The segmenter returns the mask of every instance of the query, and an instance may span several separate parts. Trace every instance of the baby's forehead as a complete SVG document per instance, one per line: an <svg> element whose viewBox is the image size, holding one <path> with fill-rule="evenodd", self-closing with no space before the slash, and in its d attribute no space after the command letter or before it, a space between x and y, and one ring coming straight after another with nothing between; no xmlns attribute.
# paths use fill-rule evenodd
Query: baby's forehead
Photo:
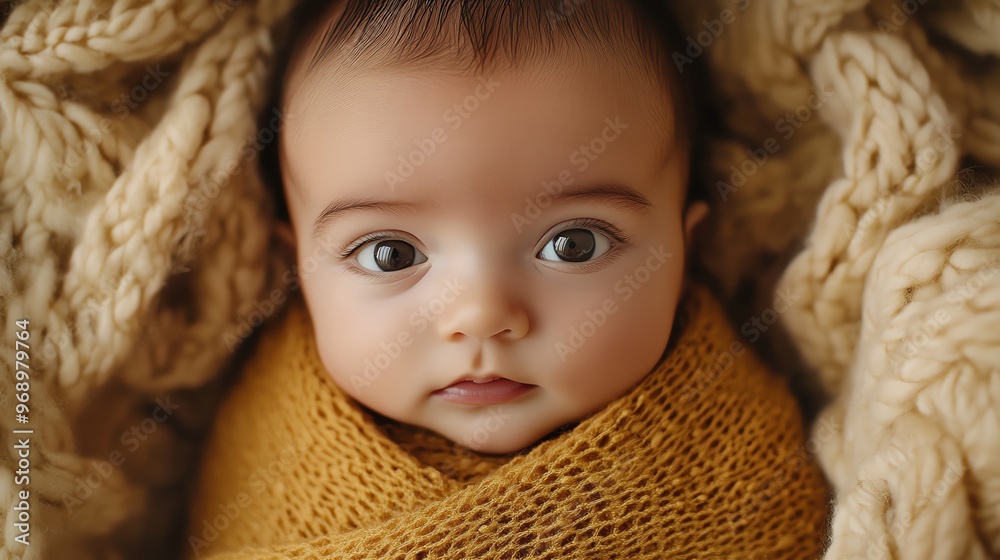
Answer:
<svg viewBox="0 0 1000 560"><path fill-rule="evenodd" d="M587 64L596 55L645 70L653 81L672 90L678 77L665 70L673 42L668 31L650 21L647 3L607 0L567 3L563 0L496 0L492 2L432 0L408 3L368 0L305 3L306 9L299 14L283 78L285 100L315 79L333 74L344 78L358 72L392 70L416 73L423 71L463 76L487 75L495 71L507 71L534 64L561 60L567 64Z"/></svg>
<svg viewBox="0 0 1000 560"><path fill-rule="evenodd" d="M271 102L293 117L301 106L343 96L346 90L358 94L355 75L388 70L394 75L468 77L538 68L545 63L559 70L594 64L610 65L614 71L629 73L616 86L623 95L653 101L648 123L661 132L655 140L657 159L664 161L676 156L675 149L681 145L688 151L697 128L697 100L689 93L690 72L678 73L670 55L679 48L683 38L662 2L635 0L592 0L569 3L562 0L424 0L405 3L389 0L303 1L293 17L289 35L295 40L284 43L276 65L284 74L275 77ZM288 159L289 139L297 136L302 119L292 118L266 156L275 185L282 184L281 174L290 172ZM343 128L334 112L312 111L312 115L338 130ZM653 87L634 87L639 82Z"/></svg>

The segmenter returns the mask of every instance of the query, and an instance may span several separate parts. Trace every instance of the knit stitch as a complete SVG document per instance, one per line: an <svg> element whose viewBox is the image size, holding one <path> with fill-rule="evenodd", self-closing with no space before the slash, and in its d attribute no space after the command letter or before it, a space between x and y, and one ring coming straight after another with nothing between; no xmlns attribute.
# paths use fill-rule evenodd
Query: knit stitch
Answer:
<svg viewBox="0 0 1000 560"><path fill-rule="evenodd" d="M693 284L682 300L676 343L640 383L605 408L530 449L504 457L478 454L423 429L400 425L367 412L331 381L319 358L309 313L299 298L280 321L268 329L234 389L222 405L206 453L187 538L192 558L257 560L267 558L621 558L625 559L712 558L809 559L820 555L825 539L827 489L803 435L800 413L784 382L766 370L728 325L719 305L705 288Z"/></svg>

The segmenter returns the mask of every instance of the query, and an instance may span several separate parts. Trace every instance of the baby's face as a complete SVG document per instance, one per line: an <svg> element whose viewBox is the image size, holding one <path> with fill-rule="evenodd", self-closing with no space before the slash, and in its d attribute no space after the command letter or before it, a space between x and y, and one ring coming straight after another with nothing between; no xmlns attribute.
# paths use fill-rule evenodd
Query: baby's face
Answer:
<svg viewBox="0 0 1000 560"><path fill-rule="evenodd" d="M675 146L664 160L660 146L673 146L674 131L651 116L658 104L672 124L670 101L663 91L633 77L644 71L613 60L563 60L472 78L386 70L352 76L346 84L317 75L291 93L286 107L291 124L282 143L282 166L302 287L315 329L320 359L337 384L364 405L395 420L428 428L456 442L487 453L504 453L524 448L559 427L597 411L642 379L661 358L670 335L684 274L685 234L703 214L703 205L683 208L689 154Z"/></svg>

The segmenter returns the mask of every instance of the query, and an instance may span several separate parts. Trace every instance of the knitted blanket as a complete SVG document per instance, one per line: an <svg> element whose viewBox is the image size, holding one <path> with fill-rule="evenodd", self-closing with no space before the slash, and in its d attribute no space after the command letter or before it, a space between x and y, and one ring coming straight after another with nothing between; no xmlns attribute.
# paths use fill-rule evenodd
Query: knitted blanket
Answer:
<svg viewBox="0 0 1000 560"><path fill-rule="evenodd" d="M814 428L839 427L816 451L837 492L829 559L947 559L1000 557L1000 261L1000 6L995 1L839 0L756 3L710 42L704 51L719 79L725 127L741 140L719 139L710 163L719 201L710 240L700 253L728 295L751 294L755 303L735 313L745 335L762 339L781 368L815 381L831 399ZM732 3L715 0L705 3L677 2L692 29L703 29ZM797 295L776 326L774 287ZM960 159L979 170L956 177ZM791 363L789 347L798 348L802 363Z"/></svg>
<svg viewBox="0 0 1000 560"><path fill-rule="evenodd" d="M829 398L817 426L834 426L834 438L814 433L816 456L838 492L828 557L976 559L1000 554L1000 464L997 460L1000 345L1000 198L994 181L953 180L961 160L988 175L1000 167L1000 10L994 0L668 0L685 25L685 49L674 62L708 66L719 129L712 132L707 184L714 214L698 253L742 339L790 375L796 388ZM282 120L258 126L276 44L288 40L281 23L295 0L17 0L0 3L0 435L0 558L171 558L168 543L180 542L185 483L218 396L216 385L237 352L249 347L253 331L297 289L269 239L272 212L255 163ZM790 302L775 302L778 283Z"/></svg>
<svg viewBox="0 0 1000 560"><path fill-rule="evenodd" d="M827 516L827 489L817 466L809 460L798 407L787 388L742 346L720 307L703 287L692 286L682 300L676 342L639 384L605 408L526 451L501 458L477 453L425 430L374 418L332 382L319 357L307 308L299 297L275 326L266 329L240 380L224 401L207 446L187 539L189 558L495 558L565 559L570 558L728 558L807 559L821 553ZM489 411L496 423L511 415L500 404ZM470 441L489 437L489 421Z"/></svg>

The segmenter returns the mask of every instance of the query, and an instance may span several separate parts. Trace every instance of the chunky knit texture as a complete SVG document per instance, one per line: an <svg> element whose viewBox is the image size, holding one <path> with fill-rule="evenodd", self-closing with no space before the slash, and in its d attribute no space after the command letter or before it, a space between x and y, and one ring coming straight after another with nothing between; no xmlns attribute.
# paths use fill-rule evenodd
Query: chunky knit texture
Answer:
<svg viewBox="0 0 1000 560"><path fill-rule="evenodd" d="M396 558L716 558L806 559L818 557L823 548L828 490L805 442L798 406L782 380L771 374L744 347L734 358L729 349L738 338L708 290L694 285L683 299L677 344L637 386L602 410L524 452L502 457L477 454L427 431L371 416L333 383L319 358L308 312L299 298L279 323L268 329L233 392L225 399L208 445L188 537L192 557L244 559L333 557Z"/></svg>
<svg viewBox="0 0 1000 560"><path fill-rule="evenodd" d="M999 384L1000 314L999 198L991 184L955 198L952 177L962 156L986 171L1000 169L1000 15L996 0L667 0L680 15L693 61L709 66L721 130L710 139L708 183L714 209L699 254L737 325L769 315L779 280L797 299L754 344L800 384L812 380L834 399L822 416L838 435L820 440L819 458L838 492L829 558L961 559L1000 556ZM286 40L281 23L296 0L18 0L0 3L0 351L0 409L10 410L16 320L31 319L32 545L14 541L15 482L14 415L0 414L0 559L75 558L158 558L183 507L183 483L216 396L211 387L230 361L227 335L245 342L256 309L285 284L286 264L267 256L270 212L254 162L255 114L264 102L275 44ZM151 417L152 404L168 395L184 405L134 450L121 445L122 435ZM126 463L99 476L93 465L117 452L126 451Z"/></svg>
<svg viewBox="0 0 1000 560"><path fill-rule="evenodd" d="M994 178L954 177L963 156L989 175L1000 168L1000 5L991 0L865 0L744 2L675 2L694 37L735 4L747 5L704 50L718 87L720 114L731 137L713 141L710 167L717 205L700 254L740 323L774 313L776 287L796 294L792 307L781 314L781 327L762 334L760 347L784 371L799 371L799 379L815 380L831 400L814 428L842 427L820 447L820 461L838 491L828 559L917 560L1000 557L1000 255L1000 183ZM736 303L747 295L750 305Z"/></svg>

